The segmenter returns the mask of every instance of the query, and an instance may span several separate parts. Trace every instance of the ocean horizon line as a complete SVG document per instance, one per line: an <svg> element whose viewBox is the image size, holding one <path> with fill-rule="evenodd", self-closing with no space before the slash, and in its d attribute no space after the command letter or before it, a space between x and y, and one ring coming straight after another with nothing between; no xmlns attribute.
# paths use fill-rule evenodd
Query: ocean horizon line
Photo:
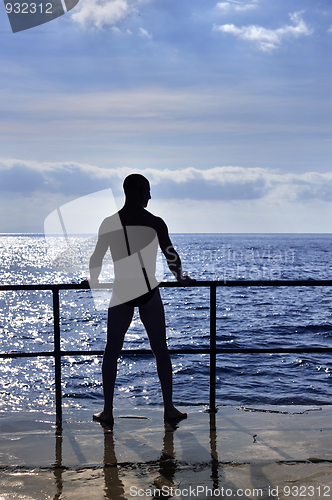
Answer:
<svg viewBox="0 0 332 500"><path fill-rule="evenodd" d="M276 235L297 235L301 236L310 235L324 235L328 236L332 235L332 233L322 232L171 232L168 234L179 235L202 235L206 234L209 235L248 235L269 235L267 236ZM37 231L25 232L24 231L18 232L5 231L3 232L0 231L0 236L15 236L19 235L30 236L45 236L45 233ZM96 236L96 233L70 233L71 236ZM47 236L62 236L63 238L63 233L48 233Z"/></svg>

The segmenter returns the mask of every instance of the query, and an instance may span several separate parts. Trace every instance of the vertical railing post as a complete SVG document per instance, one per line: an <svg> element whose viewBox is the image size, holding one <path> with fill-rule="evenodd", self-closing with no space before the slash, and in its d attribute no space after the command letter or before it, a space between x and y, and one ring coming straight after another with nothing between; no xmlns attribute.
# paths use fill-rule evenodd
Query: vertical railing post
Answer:
<svg viewBox="0 0 332 500"><path fill-rule="evenodd" d="M215 403L216 399L216 285L212 284L210 286L210 403L209 412L217 412Z"/></svg>
<svg viewBox="0 0 332 500"><path fill-rule="evenodd" d="M53 296L53 305L54 327L54 347L55 369L55 388L56 410L56 423L61 426L62 420L62 411L61 378L61 363L60 340L60 317L59 294L59 288L52 288Z"/></svg>

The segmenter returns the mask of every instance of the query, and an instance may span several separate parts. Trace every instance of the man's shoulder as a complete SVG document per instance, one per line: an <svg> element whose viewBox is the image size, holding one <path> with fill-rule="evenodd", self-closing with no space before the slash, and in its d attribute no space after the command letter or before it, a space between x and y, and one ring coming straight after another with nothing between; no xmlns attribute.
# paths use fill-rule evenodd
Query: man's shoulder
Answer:
<svg viewBox="0 0 332 500"><path fill-rule="evenodd" d="M103 234L113 232L117 230L122 229L122 226L120 218L118 211L117 213L105 218L102 222L99 229L99 234Z"/></svg>
<svg viewBox="0 0 332 500"><path fill-rule="evenodd" d="M166 228L167 231L167 226L163 219L160 217L155 215L148 211L149 210L144 209L145 216L151 220L151 221L156 227L157 228L162 230Z"/></svg>
<svg viewBox="0 0 332 500"><path fill-rule="evenodd" d="M99 235L110 233L119 230L123 230L123 225L128 226L134 225L134 226L138 225L147 226L153 228L157 233L160 236L168 233L168 229L166 224L162 218L153 214L147 210L142 207L140 212L134 214L129 212L121 208L117 213L105 218L101 224L99 230Z"/></svg>

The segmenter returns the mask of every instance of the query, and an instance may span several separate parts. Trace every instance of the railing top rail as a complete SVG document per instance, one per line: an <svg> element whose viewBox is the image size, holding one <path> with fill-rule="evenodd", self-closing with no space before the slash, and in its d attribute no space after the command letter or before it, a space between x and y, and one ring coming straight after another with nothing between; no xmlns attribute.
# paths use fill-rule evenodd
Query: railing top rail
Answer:
<svg viewBox="0 0 332 500"><path fill-rule="evenodd" d="M186 286L186 288L193 287L259 287L282 286L291 286L295 287L306 286L332 286L332 280L313 280L237 280L213 281L209 280L203 281L196 281ZM85 289L89 288L85 284L79 283L73 283L65 284L57 283L55 284L28 284L6 285L0 285L0 291L19 290L52 290ZM165 288L172 287L184 287L179 282L167 281L159 283L159 287ZM106 289L111 289L113 285L112 283L101 283L95 288Z"/></svg>

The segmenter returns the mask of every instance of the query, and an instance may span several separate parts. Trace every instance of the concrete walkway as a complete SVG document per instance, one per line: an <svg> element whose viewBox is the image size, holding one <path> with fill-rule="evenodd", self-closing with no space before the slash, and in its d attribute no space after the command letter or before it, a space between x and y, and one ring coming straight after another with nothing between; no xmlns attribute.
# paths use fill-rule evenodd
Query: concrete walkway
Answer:
<svg viewBox="0 0 332 500"><path fill-rule="evenodd" d="M62 430L56 428L53 415L35 412L23 413L0 413L0 499L81 499L180 498L249 498L278 499L295 498L332 499L332 406L286 407L249 406L241 407L223 406L215 415L196 408L181 408L188 412L188 418L175 426L163 423L163 410L147 407L115 413L115 423L113 431L92 421L90 412L82 411L64 418Z"/></svg>

